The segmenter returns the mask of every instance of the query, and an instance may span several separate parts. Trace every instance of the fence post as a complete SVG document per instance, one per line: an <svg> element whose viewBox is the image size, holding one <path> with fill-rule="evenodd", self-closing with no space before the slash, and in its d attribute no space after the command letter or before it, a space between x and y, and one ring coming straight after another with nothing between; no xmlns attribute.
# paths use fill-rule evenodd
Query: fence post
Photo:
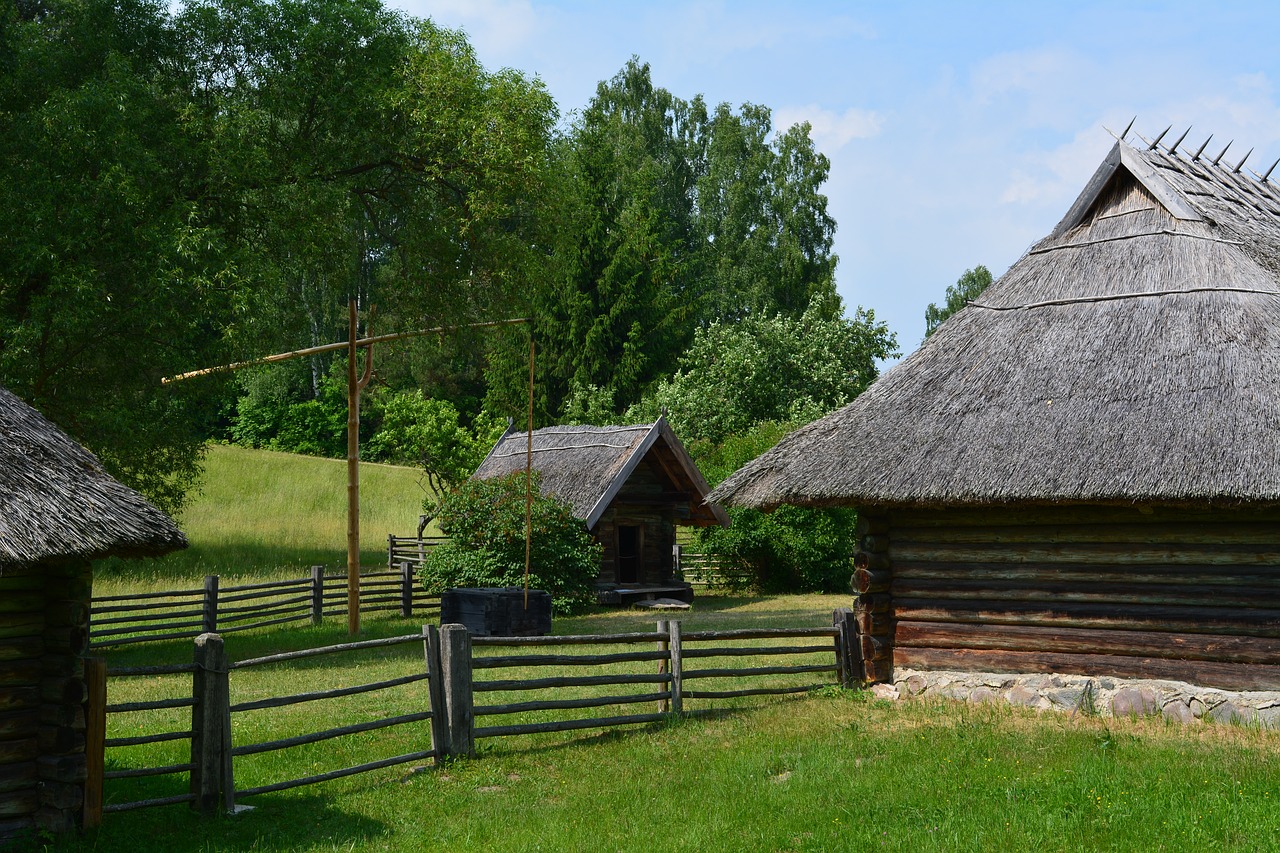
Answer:
<svg viewBox="0 0 1280 853"><path fill-rule="evenodd" d="M677 620L668 620L667 625L669 640L671 683L671 713L678 716L683 714L683 674L681 622Z"/></svg>
<svg viewBox="0 0 1280 853"><path fill-rule="evenodd" d="M323 610L324 576L325 568L322 564L310 567L311 577L311 624L319 624L323 618Z"/></svg>
<svg viewBox="0 0 1280 853"><path fill-rule="evenodd" d="M842 687L851 688L864 679L861 654L854 652L858 642L855 615L850 608L838 608L833 613L833 625L838 630L834 639L837 667L837 678Z"/></svg>
<svg viewBox="0 0 1280 853"><path fill-rule="evenodd" d="M219 575L205 575L203 584L202 619L202 633L215 633L217 630Z"/></svg>
<svg viewBox="0 0 1280 853"><path fill-rule="evenodd" d="M471 638L466 628L458 624L446 624L440 629L441 641L441 669L445 690L445 699L449 746L446 754L453 756L474 756Z"/></svg>
<svg viewBox="0 0 1280 853"><path fill-rule="evenodd" d="M87 696L85 704L86 739L86 778L84 794L83 827L87 830L101 825L102 816L105 757L106 703L106 660L101 657L86 657L84 661Z"/></svg>
<svg viewBox="0 0 1280 853"><path fill-rule="evenodd" d="M414 575L411 569L411 565L408 561L400 562L401 576L401 616L409 619L412 615L413 598L412 600Z"/></svg>
<svg viewBox="0 0 1280 853"><path fill-rule="evenodd" d="M431 714L431 748L436 754L435 763L440 764L449 753L450 747L449 720L447 712L442 673L442 660L440 634L435 625L427 624L422 627L424 643L424 655L427 672L429 702Z"/></svg>
<svg viewBox="0 0 1280 853"><path fill-rule="evenodd" d="M658 662L658 674L668 674L670 659L668 638L658 639L657 651L665 654ZM658 700L658 713L670 713L670 687L668 683L668 697ZM668 620L657 620L656 629L659 634L668 634Z"/></svg>
<svg viewBox="0 0 1280 853"><path fill-rule="evenodd" d="M394 569L394 562L395 542L396 538L394 534L388 534L388 569Z"/></svg>
<svg viewBox="0 0 1280 853"><path fill-rule="evenodd" d="M229 673L223 639L215 633L205 633L195 639L193 694L191 764L191 791L195 798L192 806L206 816L217 814L219 810L232 811L234 807L234 786L232 769Z"/></svg>

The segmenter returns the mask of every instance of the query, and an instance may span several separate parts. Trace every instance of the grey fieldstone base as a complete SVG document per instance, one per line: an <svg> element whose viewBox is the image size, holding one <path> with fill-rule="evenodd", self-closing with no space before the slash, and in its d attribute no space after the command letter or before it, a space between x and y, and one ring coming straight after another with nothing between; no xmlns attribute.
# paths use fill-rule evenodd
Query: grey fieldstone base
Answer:
<svg viewBox="0 0 1280 853"><path fill-rule="evenodd" d="M1241 723L1280 730L1280 691L1233 692L1172 681L1045 674L1026 675L945 671L923 671L895 668L893 684L875 684L871 690L878 698L893 699L940 697L974 703L1001 702L1043 710L1052 710L1104 716L1162 716L1169 721L1193 724L1205 721Z"/></svg>

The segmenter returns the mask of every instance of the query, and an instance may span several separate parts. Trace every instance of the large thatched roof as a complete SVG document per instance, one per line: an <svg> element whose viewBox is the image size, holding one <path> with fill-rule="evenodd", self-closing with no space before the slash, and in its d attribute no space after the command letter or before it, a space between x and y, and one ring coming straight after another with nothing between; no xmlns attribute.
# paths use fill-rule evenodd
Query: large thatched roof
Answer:
<svg viewBox="0 0 1280 853"><path fill-rule="evenodd" d="M719 505L703 503L710 488L665 418L660 417L655 423L630 426L557 426L535 430L532 435L532 467L540 473L540 489L543 494L553 494L572 505L576 516L582 519L589 529L594 526L640 464L647 459L665 478L669 499L689 505L691 525L728 524L727 516ZM484 480L525 470L528 433L508 430L478 468L474 476Z"/></svg>
<svg viewBox="0 0 1280 853"><path fill-rule="evenodd" d="M109 476L95 457L37 412L8 391L0 387L0 573L5 565L34 563L53 558L72 557L92 558L109 555L156 555L187 546L186 540L173 521L138 494Z"/></svg>
<svg viewBox="0 0 1280 853"><path fill-rule="evenodd" d="M1118 143L1062 222L971 305L947 320L916 352L889 371L850 405L793 433L775 448L731 476L711 496L725 502L768 507L782 503L940 506L1008 503L1137 502L1180 504L1280 501L1280 194L1273 184L1200 159Z"/></svg>

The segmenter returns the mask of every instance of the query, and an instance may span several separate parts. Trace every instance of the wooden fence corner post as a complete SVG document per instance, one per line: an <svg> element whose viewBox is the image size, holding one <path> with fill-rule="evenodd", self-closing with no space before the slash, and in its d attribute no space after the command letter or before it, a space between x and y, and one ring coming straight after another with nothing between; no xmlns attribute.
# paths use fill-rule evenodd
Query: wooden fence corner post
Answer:
<svg viewBox="0 0 1280 853"><path fill-rule="evenodd" d="M412 614L414 574L408 561L400 562L401 580L401 615L405 618L411 618Z"/></svg>
<svg viewBox="0 0 1280 853"><path fill-rule="evenodd" d="M191 792L195 798L192 806L207 817L234 808L234 786L232 769L229 682L229 672L223 639L215 633L204 633L195 639L193 691L191 758Z"/></svg>
<svg viewBox="0 0 1280 853"><path fill-rule="evenodd" d="M669 640L671 687L671 714L678 716L683 714L683 678L681 622L677 620L668 620L667 625Z"/></svg>
<svg viewBox="0 0 1280 853"><path fill-rule="evenodd" d="M86 741L86 778L84 794L83 826L86 830L102 825L103 787L105 765L105 749L107 668L105 659L101 657L86 657L84 661L87 696L85 705Z"/></svg>
<svg viewBox="0 0 1280 853"><path fill-rule="evenodd" d="M323 619L324 601L323 595L324 591L324 577L325 567L321 565L311 566L311 621L313 625L320 624Z"/></svg>
<svg viewBox="0 0 1280 853"><path fill-rule="evenodd" d="M205 575L203 587L202 618L202 632L207 633L214 633L217 631L219 575Z"/></svg>
<svg viewBox="0 0 1280 853"><path fill-rule="evenodd" d="M449 755L470 757L474 755L474 726L472 676L472 647L470 634L465 627L459 624L446 624L440 629L441 639L441 668L445 691L446 716L448 721Z"/></svg>
<svg viewBox="0 0 1280 853"><path fill-rule="evenodd" d="M668 674L670 670L670 646L669 637L658 640L657 651L665 654L658 662L658 671L659 675ZM671 691L669 681L665 698L658 700L658 713L669 713L671 709ZM668 635L668 620L656 620L656 633Z"/></svg>
<svg viewBox="0 0 1280 853"><path fill-rule="evenodd" d="M853 610L849 608L838 608L833 613L833 625L837 630L834 638L838 681L843 688L854 688L863 678L861 653L854 653L858 648L857 628Z"/></svg>
<svg viewBox="0 0 1280 853"><path fill-rule="evenodd" d="M422 627L428 686L428 696L431 715L431 747L435 754L435 764L439 764L450 754L451 742L442 673L442 657L439 631L435 625L427 624Z"/></svg>

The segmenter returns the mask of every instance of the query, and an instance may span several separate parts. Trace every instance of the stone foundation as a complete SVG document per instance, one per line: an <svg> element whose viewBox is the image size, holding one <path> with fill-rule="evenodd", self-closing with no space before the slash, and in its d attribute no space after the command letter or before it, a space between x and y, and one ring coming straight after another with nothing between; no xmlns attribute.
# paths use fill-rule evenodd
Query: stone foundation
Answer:
<svg viewBox="0 0 1280 853"><path fill-rule="evenodd" d="M1037 709L1106 716L1161 716L1170 721L1193 724L1205 721L1242 723L1280 731L1280 691L1232 692L1174 681L1121 679L1112 677L1041 674L1022 675L947 671L923 671L895 668L892 684L876 684L871 691L880 698L891 699L939 697L974 703L1002 702Z"/></svg>

